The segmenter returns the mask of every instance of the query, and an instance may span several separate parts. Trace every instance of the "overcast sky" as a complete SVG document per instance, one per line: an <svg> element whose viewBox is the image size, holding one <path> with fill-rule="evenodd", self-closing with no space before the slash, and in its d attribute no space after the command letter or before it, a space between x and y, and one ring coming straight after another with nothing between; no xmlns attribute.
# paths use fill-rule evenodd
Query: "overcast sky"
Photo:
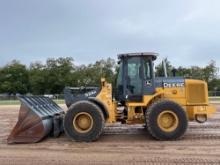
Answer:
<svg viewBox="0 0 220 165"><path fill-rule="evenodd" d="M168 57L172 64L176 66L206 65L211 59L216 61L217 65L220 65L220 0L127 0L28 0L0 0L0 67L15 59L20 60L23 64L28 64L33 61L40 61L45 62L46 58L51 57L63 57L72 56L77 64L88 64L100 59L109 57L116 58L117 53L132 52L151 51L158 52L161 58Z"/></svg>

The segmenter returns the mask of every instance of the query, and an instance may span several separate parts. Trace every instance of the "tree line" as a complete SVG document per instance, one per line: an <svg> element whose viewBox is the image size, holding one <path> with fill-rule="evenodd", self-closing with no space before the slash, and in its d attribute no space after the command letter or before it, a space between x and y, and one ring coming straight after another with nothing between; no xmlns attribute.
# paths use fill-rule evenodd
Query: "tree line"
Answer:
<svg viewBox="0 0 220 165"><path fill-rule="evenodd" d="M34 62L27 66L23 64L16 60L12 61L6 65L0 68L0 93L15 94L17 93L22 94L26 94L28 93L36 95L49 94L61 94L65 86L73 86L77 87L84 86L98 86L100 83L100 78L105 77L110 83L115 84L115 80L117 75L118 65L114 59L108 58L104 60L103 59L87 65L76 65L72 57L62 57L58 58L47 58L45 65L40 62ZM205 80L209 85L209 90L216 91L220 90L220 80L218 77L218 68L213 60L204 67L193 66L191 67L182 67L174 68L166 58L168 76L172 74L175 69L176 76L183 76L187 78L193 78ZM163 71L162 62L155 67L155 71L157 76L163 76Z"/></svg>

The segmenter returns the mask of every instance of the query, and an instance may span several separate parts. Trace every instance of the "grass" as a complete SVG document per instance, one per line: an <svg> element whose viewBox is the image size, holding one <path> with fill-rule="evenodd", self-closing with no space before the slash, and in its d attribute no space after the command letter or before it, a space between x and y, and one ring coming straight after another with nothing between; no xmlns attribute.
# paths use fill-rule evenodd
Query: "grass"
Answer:
<svg viewBox="0 0 220 165"><path fill-rule="evenodd" d="M19 105L20 103L20 101L18 100L0 100L0 105Z"/></svg>
<svg viewBox="0 0 220 165"><path fill-rule="evenodd" d="M0 105L20 105L20 101L18 100L0 100ZM55 99L57 100L53 100L58 104L65 104L65 101L62 99L63 100L59 99Z"/></svg>
<svg viewBox="0 0 220 165"><path fill-rule="evenodd" d="M209 97L209 101L211 102L215 102L220 103L220 97Z"/></svg>

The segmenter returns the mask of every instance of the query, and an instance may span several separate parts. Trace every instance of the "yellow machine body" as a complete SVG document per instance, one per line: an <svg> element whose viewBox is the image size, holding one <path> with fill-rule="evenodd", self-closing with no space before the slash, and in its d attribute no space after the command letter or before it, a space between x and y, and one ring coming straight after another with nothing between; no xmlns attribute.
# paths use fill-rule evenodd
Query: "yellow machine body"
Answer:
<svg viewBox="0 0 220 165"><path fill-rule="evenodd" d="M151 95L143 95L143 102L126 102L127 110L128 108L128 113L126 119L126 123L130 124L139 123L144 123L144 111L152 104L156 101L165 99L167 100L171 100L177 103L183 107L190 121L195 120L199 122L203 122L207 120L208 117L216 111L215 106L209 105L208 94L208 90L207 83L203 81L199 80L185 79L185 86L174 87L170 86L157 88L155 94ZM109 116L107 122L112 123L117 121L119 115L117 112L117 103L112 97L112 85L108 83L105 79L101 79L101 90L99 94L95 97L104 104L107 109Z"/></svg>

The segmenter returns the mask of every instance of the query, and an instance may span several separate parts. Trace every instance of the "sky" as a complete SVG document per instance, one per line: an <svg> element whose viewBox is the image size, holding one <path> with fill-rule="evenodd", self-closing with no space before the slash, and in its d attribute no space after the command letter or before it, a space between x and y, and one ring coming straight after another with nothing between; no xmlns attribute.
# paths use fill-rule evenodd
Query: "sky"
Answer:
<svg viewBox="0 0 220 165"><path fill-rule="evenodd" d="M117 59L117 54L121 53L136 52L156 52L160 54L159 59L168 58L172 65L177 66L194 66L192 65L204 66L208 64L211 60L215 60L218 67L220 64L220 0L110 0L0 0L0 67L5 65L14 59L18 60L22 63L28 65L32 62L39 61L45 62L47 58L69 57L73 57L76 64L86 64L95 62L96 60L105 59L109 57Z"/></svg>

